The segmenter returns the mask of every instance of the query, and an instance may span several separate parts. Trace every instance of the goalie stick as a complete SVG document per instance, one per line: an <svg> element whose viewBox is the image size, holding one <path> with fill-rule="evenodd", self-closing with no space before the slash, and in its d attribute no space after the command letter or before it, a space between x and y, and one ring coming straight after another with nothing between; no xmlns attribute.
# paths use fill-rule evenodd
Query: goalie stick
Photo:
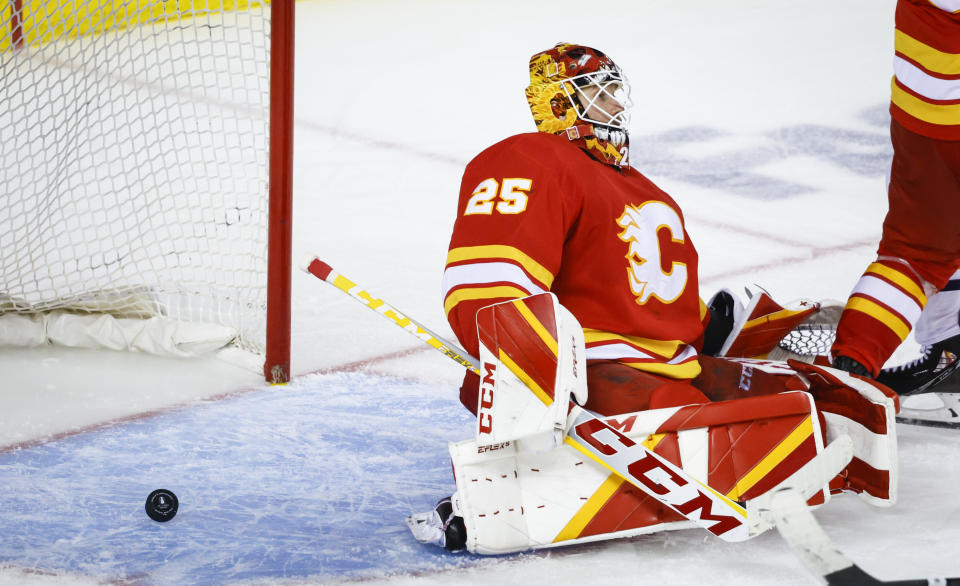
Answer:
<svg viewBox="0 0 960 586"><path fill-rule="evenodd" d="M822 577L823 582L829 586L875 586L884 585L907 586L960 586L960 578L941 578L915 579L884 581L876 579L850 560L837 549L825 533L800 495L793 491L780 491L772 495L770 507L778 531L808 569L815 574Z"/></svg>
<svg viewBox="0 0 960 586"><path fill-rule="evenodd" d="M476 360L460 347L444 339L422 324L408 317L391 305L382 300L374 297L350 280L333 270L331 266L316 257L309 257L300 265L303 270L328 283L380 314L394 322L397 326L450 358L462 366L471 370L477 374L481 374Z"/></svg>
<svg viewBox="0 0 960 586"><path fill-rule="evenodd" d="M771 525L775 525L792 550L821 581L829 586L870 586L888 584L899 586L919 586L923 585L960 586L960 578L942 578L889 581L881 581L868 574L839 551L819 525L806 504L812 493L811 487L823 486L848 463L852 454L852 443L849 437L843 435L829 444L822 453L768 493L748 503L747 508L731 501L739 518L733 517L743 533L736 533L729 527L718 533L719 528L725 521L709 515L691 518L690 513L705 510L696 505L685 513L664 498L660 483L653 491L648 484L653 480L635 478L627 465L626 476L620 472L621 465L606 458L612 441L597 446L586 440L577 447L645 492L720 537L729 541L741 541L750 537L729 538L746 534L750 528L760 533ZM450 358L479 374L478 361L463 350L364 290L332 269L329 264L311 256L300 265L303 270L336 287L385 317ZM624 445L628 442L658 460L663 459L621 434L598 418L574 404L571 414L574 422L567 440L576 442L578 421L591 427L586 430L594 440L596 431L610 433L606 437ZM688 483L705 487L711 493L725 499L672 464L667 462ZM664 469L655 464L650 468L664 473ZM752 518L747 524L748 513Z"/></svg>

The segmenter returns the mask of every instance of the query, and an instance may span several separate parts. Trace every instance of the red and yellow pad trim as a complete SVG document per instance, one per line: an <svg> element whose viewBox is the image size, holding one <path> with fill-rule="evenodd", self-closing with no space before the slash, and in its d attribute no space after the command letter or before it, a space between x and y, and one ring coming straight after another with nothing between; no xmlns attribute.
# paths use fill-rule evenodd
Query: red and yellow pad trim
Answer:
<svg viewBox="0 0 960 586"><path fill-rule="evenodd" d="M500 303L481 309L478 313L477 322L481 343L496 356L503 365L519 379L546 405L554 403L554 388L558 358L558 346L553 296L546 294L537 296Z"/></svg>
<svg viewBox="0 0 960 586"><path fill-rule="evenodd" d="M613 472L594 493L554 539L554 543L578 538L582 536L584 531L623 486L625 479ZM666 434L652 434L641 444L653 451L663 438ZM586 452L582 452L574 442L567 441L568 445L573 447L592 458L594 457Z"/></svg>
<svg viewBox="0 0 960 586"><path fill-rule="evenodd" d="M779 465L792 455L805 442L813 436L814 430L811 417L808 416L781 442L765 457L748 472L738 479L734 487L725 495L729 498L739 500L762 479L768 475Z"/></svg>

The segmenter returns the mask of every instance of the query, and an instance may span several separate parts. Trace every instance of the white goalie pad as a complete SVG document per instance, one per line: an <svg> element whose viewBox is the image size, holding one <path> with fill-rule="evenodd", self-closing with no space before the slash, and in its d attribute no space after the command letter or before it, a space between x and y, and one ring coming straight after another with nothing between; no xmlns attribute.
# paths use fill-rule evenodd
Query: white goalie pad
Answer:
<svg viewBox="0 0 960 586"><path fill-rule="evenodd" d="M583 330L575 317L559 303L551 292L487 306L478 312L477 321L480 343L481 379L478 400L476 437L478 445L489 446L523 439L528 450L540 451L555 448L563 442L571 396L581 403L587 400L586 373Z"/></svg>
<svg viewBox="0 0 960 586"><path fill-rule="evenodd" d="M853 460L844 476L844 484L841 489L856 492L860 498L872 505L882 507L892 506L897 501L899 468L897 453L896 400L877 383L851 374L841 370L790 360L790 364L810 386L809 390L825 420L825 430L828 443L841 436L849 436L853 446Z"/></svg>
<svg viewBox="0 0 960 586"><path fill-rule="evenodd" d="M614 472L568 444L546 453L525 449L523 440L490 446L467 441L449 445L457 484L455 508L467 527L467 550L482 554L496 554L617 538L697 526L637 489ZM605 418L605 422L645 447L663 455L671 454L686 473L733 499L750 501L782 483L806 463L812 463L823 451L822 434L810 395L802 391L757 398L643 411ZM823 480L818 486L805 487L813 505L826 502L830 496ZM752 446L734 457L733 446L740 444Z"/></svg>
<svg viewBox="0 0 960 586"><path fill-rule="evenodd" d="M695 527L691 521L676 521L599 534L580 536L596 512L622 484L623 480L569 446L542 453L526 451L515 442L494 446L481 446L471 440L449 445L456 473L458 490L454 497L454 511L464 519L467 536L467 550L480 554L499 554L630 536L666 530Z"/></svg>

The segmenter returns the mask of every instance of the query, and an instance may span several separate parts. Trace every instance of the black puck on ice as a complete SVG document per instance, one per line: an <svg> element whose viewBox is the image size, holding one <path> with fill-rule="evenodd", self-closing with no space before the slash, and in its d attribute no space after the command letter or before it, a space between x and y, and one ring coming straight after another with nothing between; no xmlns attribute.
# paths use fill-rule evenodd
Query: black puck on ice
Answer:
<svg viewBox="0 0 960 586"><path fill-rule="evenodd" d="M176 515L178 508L178 500L176 496L172 491L165 489L157 489L150 493L146 500L145 509L148 516L155 521L160 522L165 522L170 520Z"/></svg>

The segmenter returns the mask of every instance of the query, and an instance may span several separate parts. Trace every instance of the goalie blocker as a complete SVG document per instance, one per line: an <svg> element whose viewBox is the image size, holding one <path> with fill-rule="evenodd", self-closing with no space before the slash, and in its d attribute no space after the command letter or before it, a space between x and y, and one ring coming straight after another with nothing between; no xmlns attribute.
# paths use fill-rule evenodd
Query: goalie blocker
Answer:
<svg viewBox="0 0 960 586"><path fill-rule="evenodd" d="M689 511L680 512L641 490L584 451L566 435L577 409L568 418L568 397L583 405L588 399L580 324L548 293L488 306L477 314L482 366L476 438L449 445L458 490L451 500L453 515L462 519L466 533L465 548L474 553L497 554L692 527ZM724 499L750 505L817 457L833 439L847 434L853 441L853 458L845 470L821 489L809 492L809 505L824 505L836 493L853 492L872 505L887 506L896 500L895 399L882 387L840 371L793 361L787 363L739 358L725 377L714 377L710 384L737 389L744 375L760 372L780 380L779 392L739 399L672 406L604 417L605 423L678 467ZM669 486L668 478L655 476L654 489ZM418 516L409 519L417 537ZM600 442L601 449L615 449L614 444ZM699 523L712 512L703 509Z"/></svg>

